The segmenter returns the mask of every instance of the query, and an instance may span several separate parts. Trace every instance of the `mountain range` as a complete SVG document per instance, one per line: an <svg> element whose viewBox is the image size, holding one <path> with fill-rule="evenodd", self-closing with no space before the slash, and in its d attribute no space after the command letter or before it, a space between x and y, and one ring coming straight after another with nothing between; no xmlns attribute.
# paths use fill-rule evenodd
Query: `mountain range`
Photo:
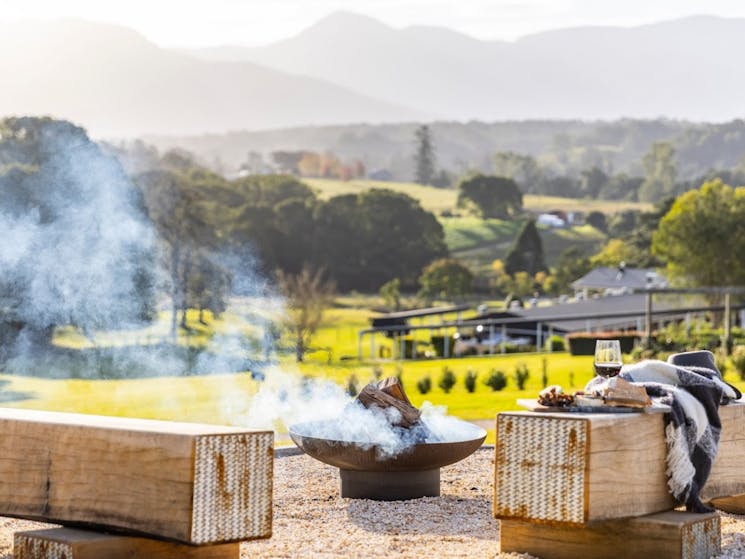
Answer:
<svg viewBox="0 0 745 559"><path fill-rule="evenodd" d="M580 27L537 33L512 42L479 40L446 28L415 26L397 30L371 18L342 11L331 15L293 37L259 48L224 47L191 51L204 59L243 60L290 72L323 79L376 98L420 109L444 119L489 120L555 118L612 119L624 117L643 118L663 117L722 122L745 114L745 108L737 93L745 84L745 73L739 57L745 46L745 19L697 16L635 27Z"/></svg>
<svg viewBox="0 0 745 559"><path fill-rule="evenodd" d="M96 136L180 135L332 124L467 120L658 118L721 121L741 117L745 107L738 94L745 86L745 73L738 55L745 50L745 20L700 16L634 27L585 27L543 32L511 42L479 40L446 28L413 26L398 30L366 16L344 12L330 15L291 38L261 47L228 46L186 51L160 48L135 31L114 25L73 20L0 23L0 114L46 114L69 119L86 127Z"/></svg>

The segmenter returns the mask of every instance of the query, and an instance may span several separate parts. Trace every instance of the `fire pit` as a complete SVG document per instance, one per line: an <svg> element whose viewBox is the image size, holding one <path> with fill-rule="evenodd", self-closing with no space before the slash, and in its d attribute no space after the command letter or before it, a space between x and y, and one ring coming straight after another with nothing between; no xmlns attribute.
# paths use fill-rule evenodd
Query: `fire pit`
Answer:
<svg viewBox="0 0 745 559"><path fill-rule="evenodd" d="M320 438L317 434L327 432L337 420L300 423L289 428L290 435L295 444L307 454L320 461L339 468L341 483L341 496L348 498L362 498L387 501L412 499L440 495L440 468L462 460L478 449L485 439L486 431L478 426L448 417L450 423L457 426L457 433L451 439L435 442L421 442L404 447L400 452L391 455L380 446L362 441Z"/></svg>

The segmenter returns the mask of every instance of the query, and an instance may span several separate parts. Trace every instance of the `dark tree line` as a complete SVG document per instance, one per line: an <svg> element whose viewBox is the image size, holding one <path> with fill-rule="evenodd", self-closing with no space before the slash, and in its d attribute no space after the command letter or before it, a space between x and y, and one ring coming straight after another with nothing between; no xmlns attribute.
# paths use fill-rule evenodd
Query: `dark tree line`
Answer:
<svg viewBox="0 0 745 559"><path fill-rule="evenodd" d="M423 266L447 254L442 227L433 215L422 208L418 201L406 195L382 189L377 189L320 200L307 185L290 176L252 176L230 181L202 169L189 168L185 170L165 170L146 173L137 178L150 214L167 245L170 262L174 316L177 309L195 308L188 301L194 285L204 284L204 271L212 267L222 271L212 271L212 277L237 277L246 263L258 267L265 276L272 276L277 271L287 274L299 274L303 269L324 270L327 278L344 291L352 290L373 291L394 278L399 278L405 287L414 288ZM204 300L222 300L218 295ZM220 261L226 254L231 257Z"/></svg>

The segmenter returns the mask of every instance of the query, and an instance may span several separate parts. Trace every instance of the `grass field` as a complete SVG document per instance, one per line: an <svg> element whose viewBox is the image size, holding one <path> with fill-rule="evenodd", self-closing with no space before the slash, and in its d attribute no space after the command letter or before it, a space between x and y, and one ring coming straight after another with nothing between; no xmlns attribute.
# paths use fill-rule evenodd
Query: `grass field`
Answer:
<svg viewBox="0 0 745 559"><path fill-rule="evenodd" d="M318 191L320 198L327 199L340 194L357 193L373 188L384 188L407 194L419 200L424 208L438 215L444 210L454 210L456 206L457 194L456 189L444 189L410 183L373 181L358 179L347 181L328 179L303 178L302 180ZM630 209L649 211L653 208L651 204L643 203L620 201L574 199L550 196L525 195L523 200L525 209L532 211L542 211L557 210L582 212L599 211L606 213L614 213Z"/></svg>

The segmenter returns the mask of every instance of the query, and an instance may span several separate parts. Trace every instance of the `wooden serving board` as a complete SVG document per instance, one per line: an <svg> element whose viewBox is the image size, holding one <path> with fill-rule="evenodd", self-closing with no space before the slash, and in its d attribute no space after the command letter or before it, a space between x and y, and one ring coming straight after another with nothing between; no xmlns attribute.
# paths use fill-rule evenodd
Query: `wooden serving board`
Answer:
<svg viewBox="0 0 745 559"><path fill-rule="evenodd" d="M517 399L517 404L531 411L539 412L564 413L667 413L671 411L670 406L658 404L641 408L618 406L572 406L562 407L546 406L533 399Z"/></svg>

